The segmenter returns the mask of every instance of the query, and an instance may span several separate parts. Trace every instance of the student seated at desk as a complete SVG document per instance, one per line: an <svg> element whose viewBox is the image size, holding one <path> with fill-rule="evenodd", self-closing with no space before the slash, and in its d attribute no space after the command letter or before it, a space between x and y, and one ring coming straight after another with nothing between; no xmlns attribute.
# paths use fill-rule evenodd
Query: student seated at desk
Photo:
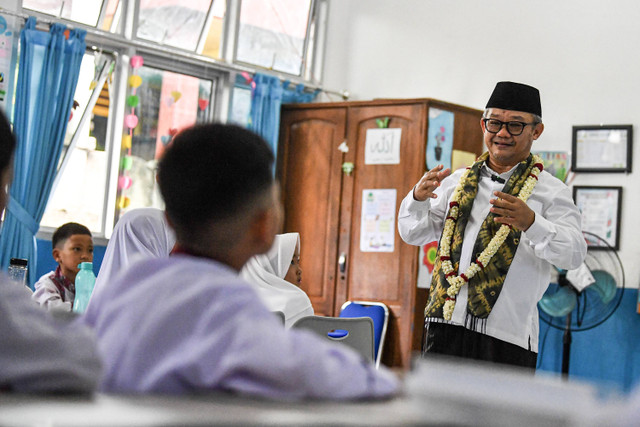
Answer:
<svg viewBox="0 0 640 427"><path fill-rule="evenodd" d="M23 286L14 283L0 273L0 391L31 392L77 392L88 393L96 389L100 375L100 363L92 334L84 325L55 318L32 301L30 295ZM13 168L15 141L8 123L0 109L0 218L10 197L7 192L13 176Z"/></svg>
<svg viewBox="0 0 640 427"><path fill-rule="evenodd" d="M159 163L159 186L165 202L168 221L176 233L176 248L168 259L149 259L135 263L94 297L84 316L86 323L95 328L106 369L101 388L109 392L153 392L179 394L217 390L285 399L315 398L340 399L387 397L398 392L399 383L394 374L385 369L378 370L349 348L327 342L309 332L284 329L279 321L261 302L253 288L237 274L252 256L269 251L282 220L278 186L272 175L273 156L266 142L254 133L233 125L208 124L195 126L179 133Z"/></svg>
<svg viewBox="0 0 640 427"><path fill-rule="evenodd" d="M285 327L290 327L298 318L314 315L314 311L310 299L303 290L299 288L302 278L302 270L300 266L300 239L298 233L277 234L273 245L267 253L252 257L245 265L241 272L241 276L252 285L267 308L272 311L283 313L285 318Z"/></svg>
<svg viewBox="0 0 640 427"><path fill-rule="evenodd" d="M52 256L59 265L55 270L42 276L34 285L35 290L32 297L36 301L41 305L49 309L57 309L68 312L72 310L75 298L75 280L81 262L93 262L93 242L90 230L85 226L71 221L59 227L52 236Z"/></svg>
<svg viewBox="0 0 640 427"><path fill-rule="evenodd" d="M166 222L164 211L156 208L149 207L136 209L126 212L117 222L107 246L95 284L92 296L101 293L114 279L120 273L138 259L151 258L167 258L175 243L175 235Z"/></svg>

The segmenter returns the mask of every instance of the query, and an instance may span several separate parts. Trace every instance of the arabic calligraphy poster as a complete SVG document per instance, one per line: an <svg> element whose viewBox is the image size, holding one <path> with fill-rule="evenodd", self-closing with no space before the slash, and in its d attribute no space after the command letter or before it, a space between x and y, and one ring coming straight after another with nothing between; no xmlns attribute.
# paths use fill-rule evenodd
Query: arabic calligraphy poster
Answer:
<svg viewBox="0 0 640 427"><path fill-rule="evenodd" d="M363 252L394 252L395 230L396 194L396 189L364 189L362 199L361 225L360 236L360 250Z"/></svg>

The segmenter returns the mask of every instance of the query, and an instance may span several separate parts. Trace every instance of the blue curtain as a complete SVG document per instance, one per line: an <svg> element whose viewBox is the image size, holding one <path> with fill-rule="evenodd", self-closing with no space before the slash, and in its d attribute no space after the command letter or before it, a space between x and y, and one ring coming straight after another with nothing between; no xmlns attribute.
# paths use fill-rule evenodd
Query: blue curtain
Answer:
<svg viewBox="0 0 640 427"><path fill-rule="evenodd" d="M311 102L316 96L319 90L309 93L304 91L304 86L300 84L291 89L288 81L282 82L276 77L257 73L253 79L255 86L252 91L252 95L250 121L250 129L262 136L270 145L274 154L277 155L277 150L279 135L280 116L281 106L284 103L302 103Z"/></svg>
<svg viewBox="0 0 640 427"><path fill-rule="evenodd" d="M37 253L35 237L48 200L63 144L82 59L86 48L85 39L86 31L78 29L71 30L67 40L64 34L66 26L52 23L49 33L36 30L36 19L29 17L20 36L20 57L14 118L14 130L18 143L15 155L14 176L10 191L10 198L0 239L0 265L4 271L12 257L29 259L29 284L35 283L35 269Z"/></svg>

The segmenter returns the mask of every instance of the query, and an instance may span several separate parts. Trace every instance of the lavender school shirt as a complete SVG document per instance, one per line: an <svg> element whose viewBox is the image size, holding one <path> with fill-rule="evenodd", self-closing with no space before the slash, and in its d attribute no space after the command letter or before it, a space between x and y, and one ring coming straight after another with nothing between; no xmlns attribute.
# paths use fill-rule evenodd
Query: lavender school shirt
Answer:
<svg viewBox="0 0 640 427"><path fill-rule="evenodd" d="M310 398L345 399L388 397L398 392L399 383L395 375L383 368L377 370L349 348L327 342L306 331L284 329L277 318L263 306L254 290L229 267L211 260L179 254L166 259L150 259L134 264L105 287L91 302L82 319L95 329L105 368L101 389L110 392L157 392L179 394L209 390L228 391L285 399Z"/></svg>

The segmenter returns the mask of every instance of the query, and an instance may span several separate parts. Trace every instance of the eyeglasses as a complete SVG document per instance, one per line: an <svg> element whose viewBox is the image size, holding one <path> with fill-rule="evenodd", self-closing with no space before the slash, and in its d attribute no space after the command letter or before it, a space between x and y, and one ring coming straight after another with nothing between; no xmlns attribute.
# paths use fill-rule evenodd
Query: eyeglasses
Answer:
<svg viewBox="0 0 640 427"><path fill-rule="evenodd" d="M516 121L503 122L499 120L488 118L482 118L485 125L485 129L489 132L495 134L499 133L503 126L505 126L508 133L512 136L517 136L523 133L524 129L527 125L536 125L537 122L528 123Z"/></svg>

